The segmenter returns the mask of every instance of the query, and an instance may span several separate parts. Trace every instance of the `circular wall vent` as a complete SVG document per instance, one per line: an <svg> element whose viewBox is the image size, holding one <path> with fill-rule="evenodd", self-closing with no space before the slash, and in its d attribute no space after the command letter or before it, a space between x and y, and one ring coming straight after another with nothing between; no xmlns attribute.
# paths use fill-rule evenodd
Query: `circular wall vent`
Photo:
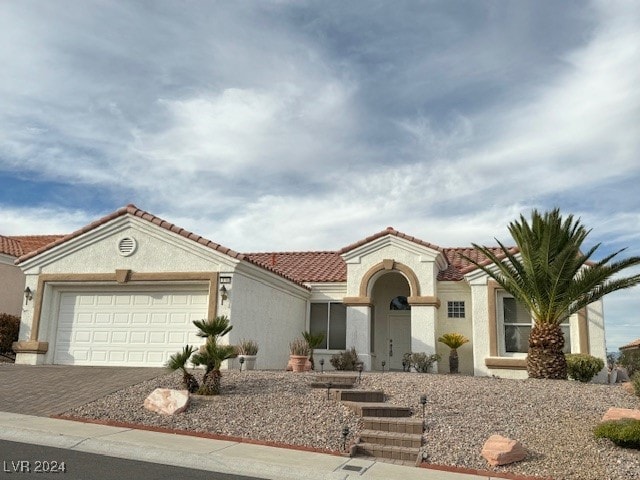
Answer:
<svg viewBox="0 0 640 480"><path fill-rule="evenodd" d="M131 237L125 237L120 239L118 243L118 249L119 253L123 256L129 256L131 255L136 251L137 243L135 239Z"/></svg>

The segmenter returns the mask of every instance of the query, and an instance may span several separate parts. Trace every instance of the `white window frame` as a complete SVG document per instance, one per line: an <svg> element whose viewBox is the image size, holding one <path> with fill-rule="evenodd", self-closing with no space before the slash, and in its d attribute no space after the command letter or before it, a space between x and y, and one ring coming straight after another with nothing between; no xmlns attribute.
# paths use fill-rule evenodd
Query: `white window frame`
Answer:
<svg viewBox="0 0 640 480"><path fill-rule="evenodd" d="M496 293L496 309L498 350L498 354L503 357L526 358L527 353L515 352L507 352L506 349L505 337L504 304L504 298L514 298L512 295L503 290L498 290ZM565 333L565 348L569 347L569 354L571 351L571 339L572 331L570 319L568 319L560 325ZM507 325L526 325L523 323L507 323ZM530 315L530 324L532 328L534 325L533 319ZM567 331L568 327L568 336L566 335Z"/></svg>
<svg viewBox="0 0 640 480"><path fill-rule="evenodd" d="M447 302L447 318L454 319L462 319L466 318L466 304L464 300L451 300Z"/></svg>

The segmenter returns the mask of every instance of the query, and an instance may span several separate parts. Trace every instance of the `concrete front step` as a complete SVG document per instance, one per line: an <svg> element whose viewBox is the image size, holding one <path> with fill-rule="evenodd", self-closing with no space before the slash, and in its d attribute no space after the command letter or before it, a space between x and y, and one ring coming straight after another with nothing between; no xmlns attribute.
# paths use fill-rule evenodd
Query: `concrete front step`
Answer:
<svg viewBox="0 0 640 480"><path fill-rule="evenodd" d="M360 443L356 445L356 454L359 455L369 456L378 458L416 462L417 458L420 453L420 448L412 448L393 446L382 445L370 443Z"/></svg>
<svg viewBox="0 0 640 480"><path fill-rule="evenodd" d="M331 382L333 384L355 384L358 378L357 375L333 374L320 374L316 375L314 381L318 382L327 383Z"/></svg>
<svg viewBox="0 0 640 480"><path fill-rule="evenodd" d="M335 396L335 389L350 389L354 387L354 385L345 383L339 384L324 382L315 381L310 383L310 388L320 388L325 389L330 388L334 393Z"/></svg>
<svg viewBox="0 0 640 480"><path fill-rule="evenodd" d="M411 434L422 434L423 430L423 422L421 419L411 418L400 418L378 417L368 417L363 419L363 429L387 432Z"/></svg>
<svg viewBox="0 0 640 480"><path fill-rule="evenodd" d="M358 415L362 417L391 417L395 418L400 417L410 417L412 414L412 409L409 407L405 407L390 405L385 403L373 402L343 402L344 405L350 408Z"/></svg>
<svg viewBox="0 0 640 480"><path fill-rule="evenodd" d="M339 389L334 391L333 398L338 401L344 402L348 401L353 402L366 402L381 403L385 401L385 395L383 390L356 390L344 391Z"/></svg>
<svg viewBox="0 0 640 480"><path fill-rule="evenodd" d="M360 439L362 443L366 443L410 448L420 448L422 445L422 435L418 434L398 433L394 432L371 430L362 430L360 433Z"/></svg>

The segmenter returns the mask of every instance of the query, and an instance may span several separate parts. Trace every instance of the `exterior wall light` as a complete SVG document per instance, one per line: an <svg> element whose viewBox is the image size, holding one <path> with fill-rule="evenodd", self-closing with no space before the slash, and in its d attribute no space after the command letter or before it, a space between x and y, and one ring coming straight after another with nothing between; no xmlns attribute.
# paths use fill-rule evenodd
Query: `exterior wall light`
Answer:
<svg viewBox="0 0 640 480"><path fill-rule="evenodd" d="M349 434L349 427L345 425L342 430L343 449L344 452L346 449L346 441Z"/></svg>
<svg viewBox="0 0 640 480"><path fill-rule="evenodd" d="M321 367L321 373L323 373L324 364L325 362L324 358L321 358L319 362Z"/></svg>
<svg viewBox="0 0 640 480"><path fill-rule="evenodd" d="M419 398L419 401L422 406L422 414L423 428L423 432L425 428L425 407L427 402L427 398L426 394L422 394Z"/></svg>
<svg viewBox="0 0 640 480"><path fill-rule="evenodd" d="M240 356L239 361L240 367L240 371L242 371L243 365L245 361L245 358L242 356Z"/></svg>
<svg viewBox="0 0 640 480"><path fill-rule="evenodd" d="M27 305L29 301L31 301L32 300L35 293L36 292L32 290L28 287L26 287L24 291L25 301L25 305Z"/></svg>
<svg viewBox="0 0 640 480"><path fill-rule="evenodd" d="M225 300L229 299L228 298L228 293L227 289L225 285L220 286L220 290L221 304L223 304Z"/></svg>
<svg viewBox="0 0 640 480"><path fill-rule="evenodd" d="M361 377L363 369L363 364L362 362L358 362L356 366L356 370L358 371L358 383L361 383Z"/></svg>

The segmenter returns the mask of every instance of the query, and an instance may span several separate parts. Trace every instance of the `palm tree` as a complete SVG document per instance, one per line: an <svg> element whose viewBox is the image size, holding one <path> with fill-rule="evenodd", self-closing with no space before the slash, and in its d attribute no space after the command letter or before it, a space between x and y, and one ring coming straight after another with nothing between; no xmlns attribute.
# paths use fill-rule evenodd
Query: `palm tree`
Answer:
<svg viewBox="0 0 640 480"><path fill-rule="evenodd" d="M517 249L508 248L498 241L501 252L497 255L488 248L472 244L475 248L484 254L492 263L480 262L465 255L461 256L481 269L531 312L534 324L530 334L527 361L528 377L541 378L567 379L566 361L562 351L565 341L559 325L571 315L609 293L640 284L640 275L625 277L617 276L621 271L630 267L640 265L640 256L609 263L625 249L614 252L598 262L589 260L601 244L596 245L583 254L580 249L590 231L571 215L563 219L558 208L543 214L534 209L531 216L531 224L521 215L519 221L510 222L509 231L516 243Z"/></svg>
<svg viewBox="0 0 640 480"><path fill-rule="evenodd" d="M311 369L313 370L315 369L315 365L313 357L313 353L314 349L318 347L324 342L325 336L323 332L320 332L316 334L313 334L307 331L303 331L302 335L304 339L307 343L309 347L309 361L311 364Z"/></svg>
<svg viewBox="0 0 640 480"><path fill-rule="evenodd" d="M463 335L459 333L447 333L439 337L437 341L446 345L451 349L449 359L450 373L458 373L458 368L459 362L457 350L459 348L470 341Z"/></svg>
<svg viewBox="0 0 640 480"><path fill-rule="evenodd" d="M186 370L186 365L196 348L190 345L186 345L181 352L178 352L170 357L166 365L171 371L182 370L183 376L183 383L185 387L190 393L194 393L198 390L199 386L198 382L194 376Z"/></svg>
<svg viewBox="0 0 640 480"><path fill-rule="evenodd" d="M219 316L212 319L208 319L195 321L193 323L199 330L196 335L207 339L205 343L193 356L191 360L194 365L198 366L202 365L205 366L205 372L198 393L204 395L216 395L220 393L221 374L220 369L222 362L236 355L236 350L234 346L230 345L220 345L218 342L220 337L224 336L233 328L229 323L228 317L224 316Z"/></svg>

